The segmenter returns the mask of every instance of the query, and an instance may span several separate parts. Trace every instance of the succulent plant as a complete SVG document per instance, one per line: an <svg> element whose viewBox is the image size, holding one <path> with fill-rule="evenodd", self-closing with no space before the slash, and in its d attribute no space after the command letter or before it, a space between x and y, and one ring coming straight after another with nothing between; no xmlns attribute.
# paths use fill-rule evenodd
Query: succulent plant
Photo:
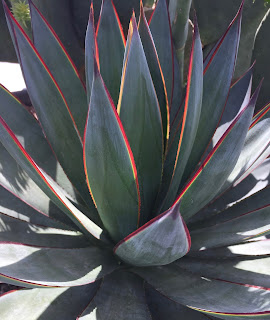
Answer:
<svg viewBox="0 0 270 320"><path fill-rule="evenodd" d="M23 287L0 296L0 318L4 320L17 318L30 320L35 319L161 320L166 319L270 319L270 244L267 235L270 229L269 180L270 122L269 117L270 103L253 116L254 109L260 86L251 97L252 66L241 78L231 84L237 53L240 33L242 6L224 34L204 61L198 26L194 15L194 30L186 88L182 92L181 77L175 46L171 36L171 24L166 0L159 0L149 23L145 19L142 3L138 25L133 13L126 40L115 8L111 0L104 0L99 20L95 29L93 7L91 7L85 42L85 83L80 78L79 73L56 34L33 3L29 0L33 35L33 43L3 1L7 22L34 109L31 113L4 87L0 85L0 138L1 142L0 203L0 281Z"/></svg>

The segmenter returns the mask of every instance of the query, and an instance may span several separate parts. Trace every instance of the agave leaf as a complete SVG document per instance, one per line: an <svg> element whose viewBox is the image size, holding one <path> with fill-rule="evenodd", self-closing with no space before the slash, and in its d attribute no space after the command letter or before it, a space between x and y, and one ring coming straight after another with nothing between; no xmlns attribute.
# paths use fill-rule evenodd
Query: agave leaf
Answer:
<svg viewBox="0 0 270 320"><path fill-rule="evenodd" d="M151 318L144 297L143 281L133 274L123 271L118 271L106 277L103 281L97 293L91 301L82 314L77 319L87 320L93 319L116 320L114 319L123 320L150 320Z"/></svg>
<svg viewBox="0 0 270 320"><path fill-rule="evenodd" d="M158 99L161 113L163 129L164 144L165 150L169 133L170 114L169 109L169 105L166 87L165 80L156 49L153 38L150 31L145 15L143 8L142 1L141 6L140 18L138 26L139 34L142 42L143 48L147 61L148 66L150 71L153 82Z"/></svg>
<svg viewBox="0 0 270 320"><path fill-rule="evenodd" d="M179 199L182 198L181 207L184 219L191 217L213 199L218 193L230 173L234 167L238 159L245 140L252 117L259 90L259 87L252 97L249 103L236 118L216 145L212 151L204 161L191 179L179 195Z"/></svg>
<svg viewBox="0 0 270 320"><path fill-rule="evenodd" d="M199 122L202 102L203 84L203 60L201 43L196 18L195 16L193 41L192 45L189 68L184 110L181 127L179 129L179 137L175 138L174 142L177 146L177 148L171 147L168 152L165 162L163 176L163 187L167 193L163 201L162 208L164 210L172 204L177 194L178 188L194 142ZM173 151L176 151L176 155Z"/></svg>
<svg viewBox="0 0 270 320"><path fill-rule="evenodd" d="M206 259L214 259L241 258L245 259L250 258L259 258L265 256L270 256L270 239L263 239L259 240L255 239L251 241L235 245L224 247L212 248L199 251L191 252L190 251L189 256L197 258Z"/></svg>
<svg viewBox="0 0 270 320"><path fill-rule="evenodd" d="M185 258L177 261L177 265L186 270L201 276L212 279L220 279L234 282L243 283L256 286L260 286L266 288L270 288L270 270L269 266L270 262L270 257L257 257L247 256L243 257L231 259L227 259L221 262L220 264L220 260L214 259Z"/></svg>
<svg viewBox="0 0 270 320"><path fill-rule="evenodd" d="M85 66L86 80L87 98L88 106L90 102L90 100L92 87L94 72L94 57L98 57L96 58L99 59L99 56L97 42L95 30L94 19L94 14L93 7L91 4L89 18L86 32L85 41Z"/></svg>
<svg viewBox="0 0 270 320"><path fill-rule="evenodd" d="M37 120L32 116L21 102L11 93L0 84L0 108L1 116L5 121L14 133L28 153L29 153L40 167L48 174L55 179L58 184L67 191L71 198L75 201L77 195L72 185L68 179L59 163L56 159L47 141ZM6 166L2 173L5 173L4 171L10 169Z"/></svg>
<svg viewBox="0 0 270 320"><path fill-rule="evenodd" d="M197 250L201 248L211 248L231 245L240 243L244 241L253 239L270 233L270 205L268 204L267 206L250 211L239 216L231 219L225 222L219 223L213 226L206 228L195 230L191 232L192 240L192 251ZM226 237L220 237L220 234L226 234Z"/></svg>
<svg viewBox="0 0 270 320"><path fill-rule="evenodd" d="M89 111L85 134L84 149L84 155L85 171L89 188L97 208L102 221L106 229L115 241L119 241L137 228L140 217L140 198L136 166L134 160L127 138L118 115L96 65L94 77Z"/></svg>
<svg viewBox="0 0 270 320"><path fill-rule="evenodd" d="M253 125L257 122L269 117L269 115L270 103L269 103L265 105L261 110L257 112L253 119Z"/></svg>
<svg viewBox="0 0 270 320"><path fill-rule="evenodd" d="M258 161L263 162L263 160L269 156L270 152L270 147L269 149L270 141L270 119L265 119L264 121L260 122L249 130L242 150L238 160L233 170L227 179L226 183L222 187L222 191L225 190L232 185L237 185L243 178L250 169L251 167L255 167L258 165Z"/></svg>
<svg viewBox="0 0 270 320"><path fill-rule="evenodd" d="M14 44L17 50L18 58L22 67L29 94L38 116L39 120L48 139L59 161L67 175L86 202L91 204L91 199L85 182L82 157L82 142L71 114L68 106L64 97L52 75L27 36L12 15L4 1L4 6L8 23ZM65 137L65 143L63 143L63 137ZM68 153L69 157L64 156ZM53 107L57 105L57 109Z"/></svg>
<svg viewBox="0 0 270 320"><path fill-rule="evenodd" d="M233 205L228 207L226 210L213 214L202 214L201 218L205 217L204 218L204 222L199 222L194 224L192 228L193 229L199 228L208 227L236 218L249 212L257 210L266 206L270 204L270 199L269 201L270 193L270 185L260 190Z"/></svg>
<svg viewBox="0 0 270 320"><path fill-rule="evenodd" d="M260 287L256 287L218 280L204 278L186 271L175 264L167 266L162 266L158 268L141 268L136 269L136 273L143 277L146 281L158 291L172 300L187 306L193 309L223 319L231 318L235 319L248 319L253 320L258 317L264 319L269 318L270 310L270 293L268 289L264 289Z"/></svg>
<svg viewBox="0 0 270 320"><path fill-rule="evenodd" d="M56 221L54 222L60 222L69 225L74 226L70 219L63 214L63 213L51 200L36 184L31 178L26 171L21 168L4 147L1 143L0 145L0 160L1 164L0 183L3 187L18 198L16 202L22 201L32 208L31 212L35 211L34 216L38 212L45 217L50 217ZM26 214L29 210L27 208L23 214ZM5 204L10 208L10 203ZM21 208L28 207L26 205ZM35 223L40 223L39 220ZM21 204L18 205L20 208ZM6 191L4 194L8 193ZM10 196L7 197L10 199Z"/></svg>
<svg viewBox="0 0 270 320"><path fill-rule="evenodd" d="M73 205L66 196L65 192L43 171L39 168L20 143L14 134L10 129L3 119L0 116L0 138L2 143L19 165L31 178L61 210L84 232L90 236L95 238L100 239L102 231L102 229L95 224Z"/></svg>
<svg viewBox="0 0 270 320"><path fill-rule="evenodd" d="M118 243L114 249L115 254L121 258L124 261L130 264L138 266L146 266L163 265L168 264L185 255L189 250L191 244L190 241L189 232L179 212L179 203L177 203L168 210L150 221Z"/></svg>
<svg viewBox="0 0 270 320"><path fill-rule="evenodd" d="M40 54L59 86L66 100L79 132L81 136L83 136L87 113L87 102L85 88L77 69L60 40L52 28L31 0L28 1L30 9L34 46Z"/></svg>
<svg viewBox="0 0 270 320"><path fill-rule="evenodd" d="M180 73L180 66L177 60L176 54L174 49L174 82L173 93L173 97L170 110L170 139L172 138L172 134L175 124L177 127L178 122L176 119L179 114L183 100L184 93L182 87L182 81L183 81L182 77Z"/></svg>
<svg viewBox="0 0 270 320"><path fill-rule="evenodd" d="M162 121L157 97L139 35L134 15L130 27L129 44L127 56L123 72L118 107L117 109L133 153L138 172L138 177L141 196L141 210L140 225L146 223L148 218L152 212L154 203L160 186L163 161L163 138Z"/></svg>
<svg viewBox="0 0 270 320"><path fill-rule="evenodd" d="M149 27L154 41L161 67L164 76L166 87L168 97L169 105L171 105L173 89L174 69L174 62L173 45L172 38L170 21L167 3L166 0L159 0L156 6L153 14L150 21ZM162 28L159 27L162 25Z"/></svg>
<svg viewBox="0 0 270 320"><path fill-rule="evenodd" d="M202 157L216 129L216 125L220 121L228 95L231 82L234 70L234 64L236 59L239 41L241 19L242 15L242 4L236 16L223 36L220 40L208 63L204 69L203 94L202 109L199 126L193 147L183 179L183 183L188 178Z"/></svg>
<svg viewBox="0 0 270 320"><path fill-rule="evenodd" d="M218 127L213 137L208 151L212 151L211 150L226 131L230 125L241 111L245 108L248 103L250 99L251 94L252 78L252 72L254 67L254 63L246 73L233 84L230 89L228 99L221 119Z"/></svg>
<svg viewBox="0 0 270 320"><path fill-rule="evenodd" d="M8 283L22 286L30 288L35 287L67 287L85 285L93 282L101 278L107 274L118 268L118 264L108 250L108 252L95 246L84 248L75 248L71 249L63 248L39 247L20 244L0 243L0 279Z"/></svg>
<svg viewBox="0 0 270 320"><path fill-rule="evenodd" d="M66 320L74 320L78 314L85 306L90 298L93 297L97 290L99 285L99 281L92 284L84 286L67 288L37 288L29 290L26 289L22 290L17 290L11 291L1 296L0 297L0 316L2 319L9 320L20 318L21 319L33 320L58 319L64 318Z"/></svg>
<svg viewBox="0 0 270 320"><path fill-rule="evenodd" d="M239 211L239 214L248 212L249 207L254 210L265 205L261 203L268 203L267 185L269 185L270 169L270 159L266 159L262 164L257 167L254 171L236 186L227 190L219 197L209 204L191 219L191 223L189 223L189 228L194 229L198 225L201 227L210 226L218 221L226 221L227 216L232 218L237 217ZM225 209L226 213L220 215ZM250 201L248 200L250 196Z"/></svg>
<svg viewBox="0 0 270 320"><path fill-rule="evenodd" d="M119 18L113 3L111 0L103 0L101 11L96 33L97 33L97 41L98 43L101 74L113 100L115 105L117 105L118 98L121 78L121 70L123 62L124 53L125 47L125 40Z"/></svg>
<svg viewBox="0 0 270 320"><path fill-rule="evenodd" d="M43 246L47 246L61 248L78 248L85 247L90 244L85 237L79 232L67 230L45 227L47 226L33 224L21 220L17 218L10 217L4 214L0 213L0 242L24 243L28 245Z"/></svg>
<svg viewBox="0 0 270 320"><path fill-rule="evenodd" d="M0 186L0 212L10 217L17 218L23 221L30 222L34 224L41 224L45 226L60 229L68 229L72 230L77 227L72 223L70 219L66 218L72 226L65 224L62 222L57 221L57 219L50 217L53 216L54 218L54 209L48 213L52 216L46 215L42 212L36 210L32 207L28 205L13 194L4 188L5 187ZM66 216L59 210L58 209L59 214L61 212L61 218ZM11 156L9 158L15 162ZM4 148L2 149L8 154ZM55 206L56 210L58 208Z"/></svg>
<svg viewBox="0 0 270 320"><path fill-rule="evenodd" d="M187 38L188 34L189 14L192 0L169 0L169 11L172 29L172 35L174 44L176 49L176 53L180 67L180 74L183 78L184 60L184 51Z"/></svg>
<svg viewBox="0 0 270 320"><path fill-rule="evenodd" d="M193 310L180 304L175 302L161 294L148 285L146 287L146 299L148 303L149 308L152 315L153 319L158 320L162 320L166 319L175 320L183 319L188 320L210 320L204 314Z"/></svg>

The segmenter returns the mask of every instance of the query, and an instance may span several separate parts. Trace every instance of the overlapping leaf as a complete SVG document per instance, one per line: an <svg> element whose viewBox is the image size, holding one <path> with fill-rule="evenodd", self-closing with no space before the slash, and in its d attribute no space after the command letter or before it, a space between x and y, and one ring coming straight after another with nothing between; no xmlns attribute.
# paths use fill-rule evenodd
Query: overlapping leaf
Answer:
<svg viewBox="0 0 270 320"><path fill-rule="evenodd" d="M151 319L144 296L143 281L133 274L125 272L115 272L111 275L110 275L104 279L97 293L81 315L76 319L89 320L93 319L116 320L114 319L123 320L149 320Z"/></svg>
<svg viewBox="0 0 270 320"><path fill-rule="evenodd" d="M172 264L168 266L162 266L158 268L146 268L136 269L136 273L140 275L152 286L158 291L174 301L198 311L204 312L210 316L212 315L222 319L236 318L237 319L248 319L253 320L257 318L261 319L265 319L269 318L270 310L270 291L267 289L229 282L219 280L209 279L193 274L181 268L176 264Z"/></svg>
<svg viewBox="0 0 270 320"><path fill-rule="evenodd" d="M114 240L118 242L137 228L140 218L140 196L138 182L137 172L132 153L121 122L112 101L96 65L91 97L87 124L86 126L84 146L84 155L85 171L87 178L87 182L102 221L106 229Z"/></svg>
<svg viewBox="0 0 270 320"><path fill-rule="evenodd" d="M237 161L244 143L246 136L252 117L259 90L258 88L251 99L248 105L243 109L230 126L211 152L198 169L182 191L179 196L182 200L180 208L184 218L189 218L197 212L213 199L217 195L223 184L234 167Z"/></svg>
<svg viewBox="0 0 270 320"><path fill-rule="evenodd" d="M125 65L124 65L118 106L117 110L124 127L134 158L137 167L141 198L141 216L140 223L141 225L147 222L148 218L152 213L153 208L160 185L162 172L163 158L163 142L162 121L158 101L140 38L137 28L135 17L133 16L130 26L129 42L127 48Z"/></svg>
<svg viewBox="0 0 270 320"><path fill-rule="evenodd" d="M121 258L124 261L132 265L141 266L146 266L163 265L168 264L184 256L189 250L191 243L189 232L179 212L179 203L176 203L172 208L157 217L153 219L120 242L114 247L115 254Z"/></svg>
<svg viewBox="0 0 270 320"><path fill-rule="evenodd" d="M196 18L195 20L195 26L189 66L188 79L183 117L175 138L169 145L168 153L165 160L163 176L163 182L161 196L164 195L162 206L163 210L169 207L173 202L177 194L178 188L194 142L199 122L201 111L203 84L203 61L201 43Z"/></svg>
<svg viewBox="0 0 270 320"><path fill-rule="evenodd" d="M64 170L70 179L87 203L91 204L91 199L85 182L82 157L82 142L70 110L64 97L58 85L44 62L23 30L13 16L4 2L4 4L7 20L20 63L22 68L26 84L29 90L29 94L34 107L47 138Z"/></svg>
<svg viewBox="0 0 270 320"><path fill-rule="evenodd" d="M111 95L115 105L117 105L118 98L120 86L122 65L124 55L125 45L125 40L119 18L114 5L111 0L103 0L102 4L101 11L96 33L97 33L97 40L98 44L101 73L105 83Z"/></svg>
<svg viewBox="0 0 270 320"><path fill-rule="evenodd" d="M25 287L64 287L85 285L93 282L101 278L107 274L118 268L118 264L110 253L95 246L84 248L78 248L72 249L29 246L21 244L4 243L0 243L0 279L8 283L18 285Z"/></svg>
<svg viewBox="0 0 270 320"><path fill-rule="evenodd" d="M99 280L93 284L78 287L64 288L37 288L29 290L28 289L11 291L8 293L0 296L0 315L2 319L8 320L17 319L17 318L31 320L42 319L57 319L74 320L77 316L85 307L89 300L97 291L99 284Z"/></svg>
<svg viewBox="0 0 270 320"><path fill-rule="evenodd" d="M149 25L153 38L164 77L168 96L169 105L171 105L173 88L174 82L174 64L173 45L171 32L171 28L169 14L166 0L159 0L156 6ZM159 27L162 25L162 28Z"/></svg>
<svg viewBox="0 0 270 320"><path fill-rule="evenodd" d="M239 11L222 38L219 41L216 48L204 69L203 95L202 106L202 111L199 125L195 141L184 176L183 182L188 178L199 162L211 140L222 115L228 94L234 70L234 66L238 48L243 2Z"/></svg>
<svg viewBox="0 0 270 320"><path fill-rule="evenodd" d="M33 39L35 47L40 54L59 86L66 100L79 132L81 136L83 136L87 113L87 100L84 85L74 64L57 35L55 33L44 17L31 0L29 2L33 35Z"/></svg>

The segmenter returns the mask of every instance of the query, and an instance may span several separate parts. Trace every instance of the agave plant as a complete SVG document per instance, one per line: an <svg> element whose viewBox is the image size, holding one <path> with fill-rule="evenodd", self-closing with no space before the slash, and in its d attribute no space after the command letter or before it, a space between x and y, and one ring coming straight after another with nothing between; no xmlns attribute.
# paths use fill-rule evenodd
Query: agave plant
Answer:
<svg viewBox="0 0 270 320"><path fill-rule="evenodd" d="M198 25L194 16L194 29L186 89L182 91L177 53L171 35L171 24L166 0L159 0L149 22L145 18L142 3L138 24L134 13L131 19L127 39L124 37L117 13L111 0L104 0L99 19L95 28L93 7L91 7L85 43L85 84L54 31L33 3L29 0L33 36L31 41L3 1L7 22L34 109L31 113L4 87L0 86L0 136L1 142L0 281L22 287L0 296L0 319L95 319L99 320L196 319L270 319L270 244L267 238L270 223L268 182L270 169L269 152L270 135L269 104L253 117L259 87L251 96L252 66L236 83L231 83L239 42L242 7L222 37L203 62Z"/></svg>

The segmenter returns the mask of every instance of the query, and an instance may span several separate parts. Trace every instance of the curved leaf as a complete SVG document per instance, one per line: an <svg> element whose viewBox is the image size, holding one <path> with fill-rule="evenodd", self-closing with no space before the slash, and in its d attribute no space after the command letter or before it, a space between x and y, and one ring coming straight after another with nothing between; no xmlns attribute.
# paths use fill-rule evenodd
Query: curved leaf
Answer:
<svg viewBox="0 0 270 320"><path fill-rule="evenodd" d="M103 0L100 15L96 32L97 36L98 49L99 49L100 70L101 74L113 100L115 105L117 105L118 98L119 94L121 77L121 71L123 63L124 54L125 46L125 40L119 18L115 8L111 0Z"/></svg>
<svg viewBox="0 0 270 320"><path fill-rule="evenodd" d="M97 293L82 314L76 319L88 320L92 319L109 320L150 320L151 318L144 297L144 293L143 282L136 275L123 271L119 272L119 271L105 277Z"/></svg>
<svg viewBox="0 0 270 320"><path fill-rule="evenodd" d="M128 236L116 245L114 249L115 254L121 258L124 261L132 265L139 266L146 266L163 265L168 264L184 256L189 250L191 243L189 233L179 211L179 204L176 204L167 211L152 220Z"/></svg>
<svg viewBox="0 0 270 320"><path fill-rule="evenodd" d="M141 198L141 210L140 225L145 224L152 212L160 185L162 172L163 156L163 138L162 121L158 101L140 38L137 28L135 17L133 16L130 26L129 43L126 54L126 60L123 72L118 107L117 109L133 153L138 172L138 176Z"/></svg>
<svg viewBox="0 0 270 320"><path fill-rule="evenodd" d="M104 250L94 246L85 248L68 249L43 247L35 247L22 244L18 244L0 243L0 278L7 283L29 287L62 287L86 285L95 281L101 278L107 274L118 268L118 264L110 253Z"/></svg>
<svg viewBox="0 0 270 320"><path fill-rule="evenodd" d="M114 241L119 241L138 227L140 216L140 198L137 173L132 153L121 122L112 101L96 66L93 83L88 119L85 132L84 151L85 172L87 177L87 182L101 219L106 229L110 234Z"/></svg>

